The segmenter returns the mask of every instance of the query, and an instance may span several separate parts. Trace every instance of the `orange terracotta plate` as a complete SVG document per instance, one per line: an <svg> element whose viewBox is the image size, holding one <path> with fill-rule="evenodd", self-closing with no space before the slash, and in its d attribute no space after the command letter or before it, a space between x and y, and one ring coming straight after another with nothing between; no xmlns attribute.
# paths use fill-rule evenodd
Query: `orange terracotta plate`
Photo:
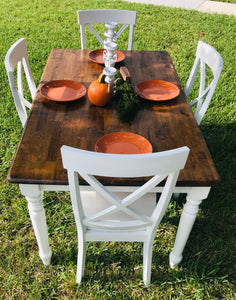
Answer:
<svg viewBox="0 0 236 300"><path fill-rule="evenodd" d="M98 50L94 50L89 53L89 59L94 62L100 64L104 64L103 55L103 53L104 49L96 49ZM116 63L118 63L124 60L125 58L125 54L122 52L118 50L117 51L117 59Z"/></svg>
<svg viewBox="0 0 236 300"><path fill-rule="evenodd" d="M133 133L127 132L113 132L102 137L96 142L95 149L96 152L108 153L117 154L137 154L152 153L153 150L152 146L149 141L145 138L139 135Z"/></svg>
<svg viewBox="0 0 236 300"><path fill-rule="evenodd" d="M82 97L86 94L86 87L83 85L81 83L69 80L55 80L46 83L43 85L40 91L42 96L50 100L64 102L76 100Z"/></svg>
<svg viewBox="0 0 236 300"><path fill-rule="evenodd" d="M149 100L158 101L163 101L170 100L178 96L180 92L179 88L177 86L170 82L159 80L151 80L147 81L144 81L135 86L135 90L137 94L141 97Z"/></svg>

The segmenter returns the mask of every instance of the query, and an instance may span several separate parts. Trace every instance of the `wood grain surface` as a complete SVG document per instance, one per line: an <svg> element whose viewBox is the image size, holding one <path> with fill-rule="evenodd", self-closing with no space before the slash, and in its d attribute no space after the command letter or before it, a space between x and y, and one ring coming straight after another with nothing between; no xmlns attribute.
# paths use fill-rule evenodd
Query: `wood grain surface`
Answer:
<svg viewBox="0 0 236 300"><path fill-rule="evenodd" d="M173 100L162 102L158 102L142 99L140 109L131 123L122 123L118 120L116 111L113 103L105 107L97 107L91 104L86 96L75 101L60 103L48 100L42 97L38 91L31 110L8 175L8 181L14 183L47 184L68 184L66 170L63 169L60 151L62 144L87 150L94 151L96 141L104 135L111 132L122 131L132 132L143 136L151 142L154 152L167 150L187 145L190 149L190 154L185 169L181 171L177 185L182 186L211 186L219 183L219 177L209 152L180 83L178 76L168 53L163 51L124 51L126 57L124 61L115 66L117 67L126 66L130 73L132 86L142 81L155 79L168 81L177 85L180 89L180 95ZM74 80L82 83L88 88L91 82L98 78L104 67L89 60L89 50L53 49L50 55L39 85L39 89L46 81L61 79ZM128 181L120 179L116 181L104 179L104 184L121 185L137 185L142 182L137 179Z"/></svg>

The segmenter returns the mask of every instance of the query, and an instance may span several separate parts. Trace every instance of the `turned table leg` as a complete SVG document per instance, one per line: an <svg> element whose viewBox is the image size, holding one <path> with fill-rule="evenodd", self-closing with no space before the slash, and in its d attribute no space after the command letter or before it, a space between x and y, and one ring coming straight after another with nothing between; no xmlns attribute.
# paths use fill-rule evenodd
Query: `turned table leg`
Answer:
<svg viewBox="0 0 236 300"><path fill-rule="evenodd" d="M199 208L200 203L201 204L202 200L206 199L210 191L210 187L192 187L186 197L187 200L184 206L177 231L175 242L173 250L170 254L169 261L170 267L173 268L181 262L183 256L182 255L185 246L191 231L197 215Z"/></svg>
<svg viewBox="0 0 236 300"><path fill-rule="evenodd" d="M21 193L25 196L27 201L28 201L28 205L29 213L34 230L38 245L39 249L39 255L42 260L44 265L49 265L51 260L52 252L49 246L46 220L44 207L43 206L43 191L41 190L39 185L24 184L20 184Z"/></svg>

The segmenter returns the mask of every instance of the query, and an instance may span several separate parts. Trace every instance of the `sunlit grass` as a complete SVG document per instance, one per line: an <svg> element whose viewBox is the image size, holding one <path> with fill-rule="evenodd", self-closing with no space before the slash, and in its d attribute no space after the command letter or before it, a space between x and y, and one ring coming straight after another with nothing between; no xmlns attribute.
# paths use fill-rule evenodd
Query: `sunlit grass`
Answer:
<svg viewBox="0 0 236 300"><path fill-rule="evenodd" d="M0 190L1 212L0 230L1 234L0 261L0 294L3 299L236 299L234 262L235 256L235 151L236 146L235 69L236 48L234 43L236 36L236 17L206 14L187 10L128 3L123 1L100 1L50 0L41 1L7 0L0 3L0 93L1 97L0 108L1 127L0 150L0 160L1 186ZM38 248L27 209L26 200L21 195L18 186L6 183L6 175L22 131L21 125L11 96L4 64L4 56L9 47L22 36L27 39L29 58L36 84L38 84L49 54L52 48L80 48L80 34L75 11L90 8L114 8L133 9L138 11L137 24L135 28L133 50L166 50L170 53L183 86L186 81L193 62L198 39L202 39L216 48L223 57L224 66L220 80L209 109L202 122L201 129L221 178L221 185L213 188L207 200L203 202L197 219L184 253L184 258L177 270L171 270L168 265L168 257L173 245L180 214L185 201L184 197L171 203L156 236L153 254L152 283L147 289L142 282L142 245L135 243L90 243L88 247L85 275L85 279L80 286L75 283L77 246L76 230L68 193L46 193L44 200L47 217L50 245L53 251L52 263L48 268L43 265L38 255ZM97 47L92 36L87 45L90 48ZM119 42L120 49L125 49L125 38Z"/></svg>
<svg viewBox="0 0 236 300"><path fill-rule="evenodd" d="M212 1L223 2L232 3L236 4L236 0L210 0Z"/></svg>

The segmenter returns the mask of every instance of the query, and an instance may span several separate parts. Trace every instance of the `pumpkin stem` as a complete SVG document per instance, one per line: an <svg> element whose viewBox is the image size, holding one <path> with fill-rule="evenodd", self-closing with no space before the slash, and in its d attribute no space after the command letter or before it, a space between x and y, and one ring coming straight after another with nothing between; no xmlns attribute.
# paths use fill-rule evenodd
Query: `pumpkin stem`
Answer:
<svg viewBox="0 0 236 300"><path fill-rule="evenodd" d="M98 79L98 82L101 83L105 83L105 79L106 75L103 73L101 73Z"/></svg>

